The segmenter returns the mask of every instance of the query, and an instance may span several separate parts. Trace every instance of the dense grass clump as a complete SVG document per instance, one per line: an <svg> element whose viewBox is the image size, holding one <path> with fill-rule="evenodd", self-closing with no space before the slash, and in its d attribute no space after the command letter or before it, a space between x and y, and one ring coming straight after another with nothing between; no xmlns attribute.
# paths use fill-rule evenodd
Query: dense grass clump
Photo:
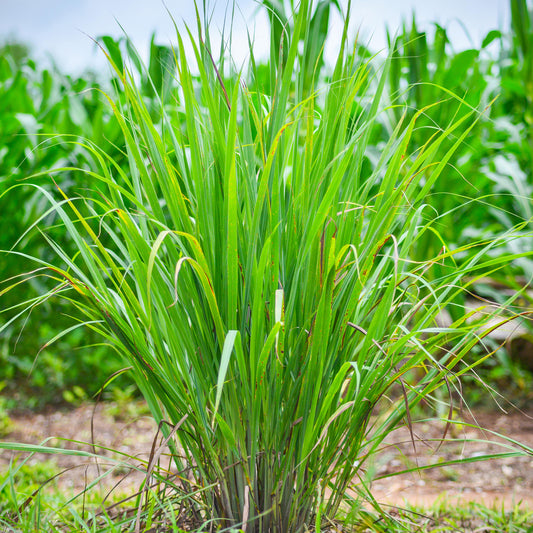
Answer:
<svg viewBox="0 0 533 533"><path fill-rule="evenodd" d="M430 408L436 390L452 391L459 376L467 370L462 358L487 332L479 322L467 320L462 308L451 327L438 326L437 318L475 279L512 260L513 255L486 255L504 241L519 237L516 231L455 250L446 248L424 254L419 243L436 232L434 211L427 209L426 198L480 116L472 106L444 128L435 128L420 146L412 141L422 116L438 102L402 117L376 150L372 143L385 126L383 96L391 61L375 71L349 45L347 15L338 59L329 78L324 81L314 38L321 18L310 2L302 2L279 41L278 57L269 64L268 90L264 90L252 56L248 69L237 72L222 53L215 62L209 36L199 23L199 39L191 38L198 76L192 76L181 33L172 60L177 79L165 86L158 109L148 108L126 65L110 60L122 85L121 99L109 100L122 133L129 165L126 171L90 139L84 143L97 165L86 174L107 191L102 196L57 198L38 185L77 247L73 255L49 237L58 261L40 261L40 272L58 282L52 292L73 302L86 319L86 325L109 342L126 361L156 420L161 422L181 476L179 489L195 496L189 502L191 516L214 527L246 527L247 532L298 532L338 515L348 488L370 497L368 467L384 439L395 427L410 422L410 411L423 400ZM32 302L47 301L51 293Z"/></svg>

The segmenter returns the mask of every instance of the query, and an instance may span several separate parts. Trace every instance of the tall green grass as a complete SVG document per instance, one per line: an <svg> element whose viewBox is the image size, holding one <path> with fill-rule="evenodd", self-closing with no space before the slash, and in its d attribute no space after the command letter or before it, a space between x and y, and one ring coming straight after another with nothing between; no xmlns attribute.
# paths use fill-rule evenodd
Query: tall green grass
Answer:
<svg viewBox="0 0 533 533"><path fill-rule="evenodd" d="M199 74L193 77L181 34L175 51L176 85L161 102L160 121L155 122L127 68L113 63L124 90L120 100L109 99L124 136L129 167L126 171L89 139L85 145L99 165L86 174L108 190L104 197L55 197L38 185L76 244L76 254L68 254L59 241L48 240L58 259L49 263L34 258L40 270L33 274L53 277L58 287L30 304L58 295L73 302L86 318L86 326L99 333L130 367L156 421L164 420L184 490L196 493L197 516L217 527L242 527L249 531L297 532L337 516L348 488L368 493L367 469L383 441L397 425L410 424L410 410L442 387L450 390L467 367L461 365L462 357L487 333L478 322L467 323L464 314L449 328L437 327L436 317L471 281L514 258L487 255L500 241L474 243L458 251L446 249L422 259L416 243L435 229L424 200L471 130L476 110L432 133L423 145L412 147L412 136L425 109L402 119L383 145L377 159L370 158L370 140L384 113L382 99L391 63L387 60L375 76L349 45L347 16L337 62L326 84L319 70L304 79L299 73L314 44L311 24L314 14L311 3L303 2L294 16L290 39L281 42L285 59L277 65L272 93L262 95L252 60L249 71L236 72L227 57L213 61L206 28L199 27L200 38L191 38ZM469 257L458 266L452 260L458 252ZM413 383L404 378L415 370L420 379ZM446 265L434 277L430 270L439 263ZM518 237L510 231L501 241Z"/></svg>

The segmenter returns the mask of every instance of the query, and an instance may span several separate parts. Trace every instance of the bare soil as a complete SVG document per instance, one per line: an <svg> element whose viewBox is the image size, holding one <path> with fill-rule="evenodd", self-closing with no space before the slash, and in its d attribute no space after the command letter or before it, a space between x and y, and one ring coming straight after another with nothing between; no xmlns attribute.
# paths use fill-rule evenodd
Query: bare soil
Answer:
<svg viewBox="0 0 533 533"><path fill-rule="evenodd" d="M506 414L501 411L464 414L460 419L466 424L452 427L441 444L445 426L433 422L416 424L413 429L415 434L415 445L408 429L403 427L394 432L388 440L392 445L382 453L378 465L378 475L388 475L416 466L436 465L432 468L375 481L372 486L374 495L378 502L396 505L410 504L425 507L429 506L439 499L458 504L474 501L490 506L497 505L510 509L516 504L521 503L523 507L533 509L533 454L528 451L525 455L443 466L439 464L459 459L474 459L484 455L510 452L508 437L533 449L533 411L515 411Z"/></svg>
<svg viewBox="0 0 533 533"><path fill-rule="evenodd" d="M74 409L49 410L37 414L29 412L11 416L12 428L10 432L3 440L7 441L34 444L40 444L72 450L81 450L98 454L101 458L97 460L71 455L53 455L37 453L29 459L29 464L34 464L40 461L54 461L62 472L54 482L61 490L69 490L74 494L80 492L94 479L106 471L111 472L101 483L104 490L112 490L122 495L135 492L145 477L141 472L127 468L126 464L141 465L149 459L154 439L158 442L157 426L149 416L132 416L115 405L103 404L84 404ZM0 449L0 471L12 460L18 453ZM117 459L124 462L124 467L110 461L106 462L106 458ZM143 404L139 403L139 411L145 410Z"/></svg>
<svg viewBox="0 0 533 533"><path fill-rule="evenodd" d="M432 505L437 499L445 497L447 502L477 501L489 505L504 505L507 509L520 502L533 510L533 454L458 465L443 466L373 481L372 490L378 502L395 505L411 504L425 506ZM4 440L37 444L54 437L45 444L70 449L92 450L91 445L72 441L94 442L98 453L106 457L115 455L109 450L117 450L131 457L128 461L133 463L135 457L147 460L158 429L149 417L126 416L126 421L116 417L117 409L103 403L97 406L86 404L72 410L59 410L36 414L30 413L13 416L13 430ZM466 425L447 434L455 441L442 443L432 440L442 438L444 426L431 422L416 424L415 452L409 430L404 427L394 432L388 440L389 446L383 450L376 466L378 476L390 475L410 467L432 465L460 458L475 458L483 454L510 451L486 440L505 442L492 434ZM463 415L464 422L476 424L533 448L533 410L522 412L516 411L506 414L502 412L477 412L474 417ZM38 453L30 461L35 462L52 459L65 472L55 481L61 489L81 490L98 472L94 460L71 456L48 456ZM136 491L144 477L140 472L126 475L128 468L118 468L104 480L104 488L109 489L119 483L118 489L122 494ZM15 454L3 449L0 453L0 470L4 469ZM481 439L477 442L466 442L465 439ZM100 468L104 467L105 460L100 460Z"/></svg>

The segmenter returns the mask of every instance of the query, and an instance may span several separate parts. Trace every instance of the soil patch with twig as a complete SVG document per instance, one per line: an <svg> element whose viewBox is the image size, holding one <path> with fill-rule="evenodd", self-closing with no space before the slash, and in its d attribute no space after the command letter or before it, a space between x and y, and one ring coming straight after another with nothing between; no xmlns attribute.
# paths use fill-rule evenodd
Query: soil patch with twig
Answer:
<svg viewBox="0 0 533 533"><path fill-rule="evenodd" d="M374 482L372 488L377 501L394 505L410 504L425 507L432 505L438 498L445 498L448 502L462 504L471 501L478 502L488 506L503 505L507 508L519 503L533 509L533 456L528 454L518 456L440 466L444 463L460 459L474 459L483 455L504 453L512 450L498 445L506 443L504 438L499 438L496 433L533 448L533 411L521 412L516 410L507 414L501 411L464 414L462 420L464 425L454 425L444 441L438 441L443 435L443 425L435 422L419 423L414 428L417 437L414 446L407 428L397 429L387 440L389 444L381 456L378 465L378 475L390 475L417 465L423 467L431 465L436 467L382 479Z"/></svg>

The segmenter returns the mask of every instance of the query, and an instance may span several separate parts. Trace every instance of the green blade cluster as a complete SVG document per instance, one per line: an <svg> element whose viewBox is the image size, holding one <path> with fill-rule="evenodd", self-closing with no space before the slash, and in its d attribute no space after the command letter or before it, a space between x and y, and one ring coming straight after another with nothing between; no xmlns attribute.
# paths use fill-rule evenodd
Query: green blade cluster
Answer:
<svg viewBox="0 0 533 533"><path fill-rule="evenodd" d="M180 425L173 448L178 466L192 469L185 483L204 498L198 505L206 517L225 527L248 523L248 531L301 531L314 520L319 504L322 517L335 517L345 493L389 432L409 416L409 409L456 378L459 361L483 333L463 316L448 329L436 326L438 313L458 296L464 276L476 277L509 258L483 261L484 254L498 242L471 244L470 259L457 268L449 249L421 259L419 241L433 231L423 202L475 122L476 111L461 116L445 130L437 130L413 151L412 137L426 108L400 120L376 156L369 145L385 114L381 102L389 70L388 60L376 74L347 47L348 19L337 63L326 84L317 74L299 80L299 67L317 54L310 25L314 19L310 3L301 3L284 50L268 95L263 92L252 60L250 72L235 72L223 57L213 62L208 36L191 39L199 74L193 76L181 34L175 52L176 79L157 113L150 112L130 73L122 66L114 65L124 88L120 102L109 99L124 138L129 167L127 172L95 145L86 144L100 168L90 170L91 177L107 187L106 196L59 201L43 190L77 246L74 257L49 240L59 259L56 265L46 265L60 284L56 290L74 301L90 327L105 337L127 361L156 419ZM402 391L394 408L377 420L372 416L379 401L398 386ZM409 383L404 379L411 370L419 370L419 382ZM437 276L429 274L436 263L441 263Z"/></svg>

